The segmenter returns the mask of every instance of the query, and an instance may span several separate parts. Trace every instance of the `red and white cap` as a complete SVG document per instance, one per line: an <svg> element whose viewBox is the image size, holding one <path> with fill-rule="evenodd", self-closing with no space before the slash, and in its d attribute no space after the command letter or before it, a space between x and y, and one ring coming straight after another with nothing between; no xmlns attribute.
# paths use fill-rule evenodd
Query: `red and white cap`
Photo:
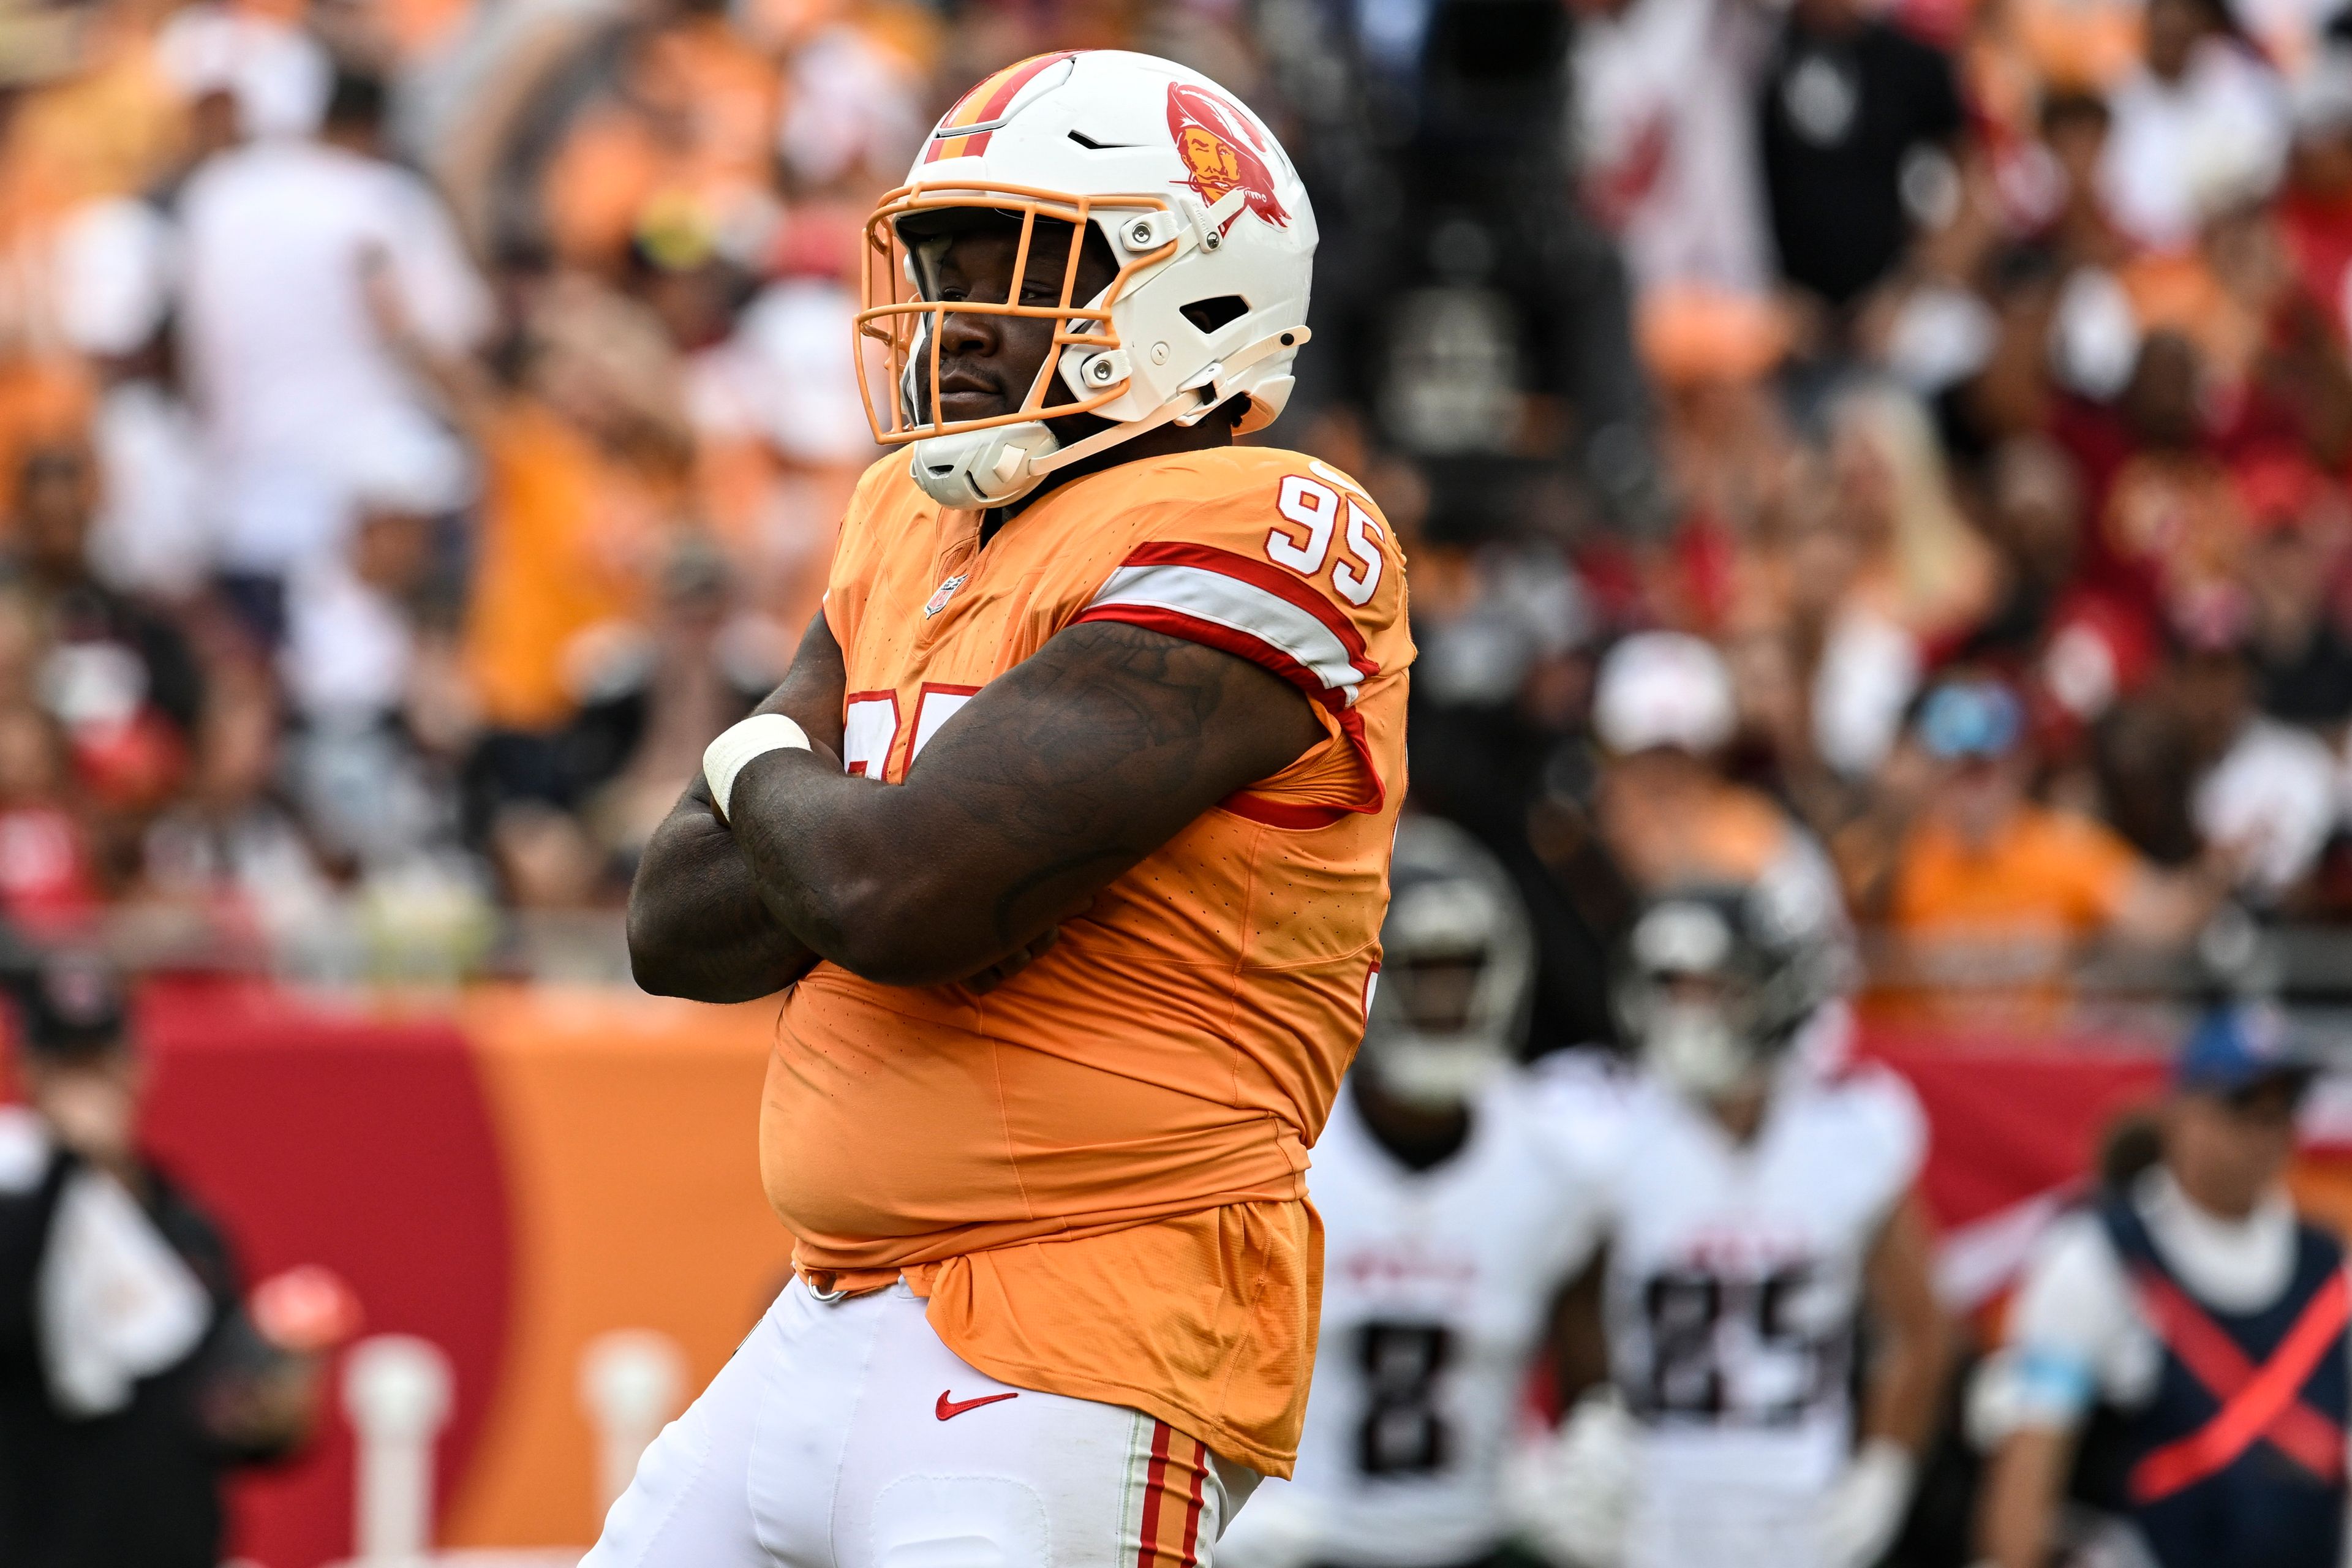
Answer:
<svg viewBox="0 0 2352 1568"><path fill-rule="evenodd" d="M1632 635L1612 647L1599 670L1593 709L1595 735L1610 752L1623 755L1665 746L1704 755L1728 743L1737 728L1734 692L1728 668L1715 647L1701 638L1683 633L1654 631Z"/></svg>

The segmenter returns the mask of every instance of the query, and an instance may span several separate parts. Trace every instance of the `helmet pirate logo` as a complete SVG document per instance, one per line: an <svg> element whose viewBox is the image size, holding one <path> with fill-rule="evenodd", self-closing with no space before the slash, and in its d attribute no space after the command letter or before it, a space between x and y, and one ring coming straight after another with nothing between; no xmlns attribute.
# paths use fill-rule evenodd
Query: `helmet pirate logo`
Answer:
<svg viewBox="0 0 2352 1568"><path fill-rule="evenodd" d="M1169 129L1188 174L1184 183L1212 206L1237 189L1244 190L1246 209L1274 226L1286 226L1289 215L1276 195L1276 179L1263 154L1264 142L1244 115L1213 93L1181 81L1170 83L1166 95ZM1226 217L1221 229L1229 231L1239 214Z"/></svg>

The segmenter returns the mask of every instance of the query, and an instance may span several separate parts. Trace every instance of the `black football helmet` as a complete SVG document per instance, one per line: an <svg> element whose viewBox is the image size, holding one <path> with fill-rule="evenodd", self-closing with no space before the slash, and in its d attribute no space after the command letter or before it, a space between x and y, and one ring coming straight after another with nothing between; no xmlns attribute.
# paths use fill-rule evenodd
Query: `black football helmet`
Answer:
<svg viewBox="0 0 2352 1568"><path fill-rule="evenodd" d="M1808 1017L1845 987L1847 954L1836 912L1809 888L1763 881L1692 885L1656 897L1643 905L1625 942L1613 993L1620 1022L1644 1065L1665 1082L1701 1100L1719 1099L1752 1088L1779 1063Z"/></svg>
<svg viewBox="0 0 2352 1568"><path fill-rule="evenodd" d="M1381 930L1382 963L1368 1002L1368 1020L1361 1060L1385 1090L1405 1100L1434 1107L1462 1103L1517 1058L1533 999L1535 947L1519 894L1501 865L1470 836L1451 823L1416 815L1400 824L1391 869L1391 903Z"/></svg>

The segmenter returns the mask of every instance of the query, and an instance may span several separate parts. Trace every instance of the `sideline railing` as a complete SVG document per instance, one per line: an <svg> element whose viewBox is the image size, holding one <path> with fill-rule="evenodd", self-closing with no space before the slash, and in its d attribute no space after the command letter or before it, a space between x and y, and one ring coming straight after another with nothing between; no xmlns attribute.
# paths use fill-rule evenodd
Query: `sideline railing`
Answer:
<svg viewBox="0 0 2352 1568"><path fill-rule="evenodd" d="M1859 940L1858 1005L1876 1020L1942 1030L1980 1028L2008 1036L2168 1037L2204 1008L2227 998L2270 1000L2287 1010L2322 1049L2342 1052L2352 1067L2352 926L2262 923L2231 910L2211 922L2195 942L2170 948L2110 942L2083 946L2040 939L1913 942L1885 931L1865 932Z"/></svg>
<svg viewBox="0 0 2352 1568"><path fill-rule="evenodd" d="M1859 1006L1888 1021L2058 1036L2167 1033L2222 995L2269 997L2285 1006L2325 1044L2340 1044L2352 1064L2352 926L2263 925L2234 915L2216 921L2197 942L2170 950L2105 944L2086 948L2032 940L1907 944L1885 932L1864 932L1856 942ZM265 977L307 987L451 986L487 980L572 985L632 985L620 909L517 912L454 900L394 902L352 899L272 931L184 909L121 906L92 923L37 940L0 929L0 975L33 966L46 951L65 947L99 952L131 973Z"/></svg>

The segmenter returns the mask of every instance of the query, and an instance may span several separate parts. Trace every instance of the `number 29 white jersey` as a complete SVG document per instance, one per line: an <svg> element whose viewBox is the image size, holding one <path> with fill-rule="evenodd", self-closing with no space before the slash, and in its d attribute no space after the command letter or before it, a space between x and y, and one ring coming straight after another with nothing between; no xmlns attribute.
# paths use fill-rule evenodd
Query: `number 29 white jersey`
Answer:
<svg viewBox="0 0 2352 1568"><path fill-rule="evenodd" d="M1707 1114L1663 1085L1638 1079L1627 1095L1619 1152L1602 1180L1608 1241L1605 1299L1612 1377L1645 1429L1641 1486L1628 1538L1633 1565L1812 1560L1805 1544L1821 1495L1845 1463L1852 1440L1851 1382L1867 1256L1884 1223L1915 1182L1926 1148L1925 1121L1907 1085L1891 1072L1869 1066L1833 1074L1793 1064L1780 1081L1756 1138L1738 1144ZM1787 1544L1788 1552L1757 1556L1758 1531Z"/></svg>
<svg viewBox="0 0 2352 1568"><path fill-rule="evenodd" d="M1308 1189L1326 1227L1325 1279L1318 1351L1295 1479L1263 1485L1218 1546L1219 1567L1316 1561L1417 1568L1473 1559L1495 1548L1505 1534L1499 1494L1503 1463L1517 1435L1531 1365L1547 1338L1557 1293L1591 1256L1596 1217L1591 1189L1560 1154L1560 1140L1530 1106L1526 1078L1515 1071L1476 1102L1468 1142L1452 1159L1414 1173L1376 1142L1345 1087L1314 1153Z"/></svg>

